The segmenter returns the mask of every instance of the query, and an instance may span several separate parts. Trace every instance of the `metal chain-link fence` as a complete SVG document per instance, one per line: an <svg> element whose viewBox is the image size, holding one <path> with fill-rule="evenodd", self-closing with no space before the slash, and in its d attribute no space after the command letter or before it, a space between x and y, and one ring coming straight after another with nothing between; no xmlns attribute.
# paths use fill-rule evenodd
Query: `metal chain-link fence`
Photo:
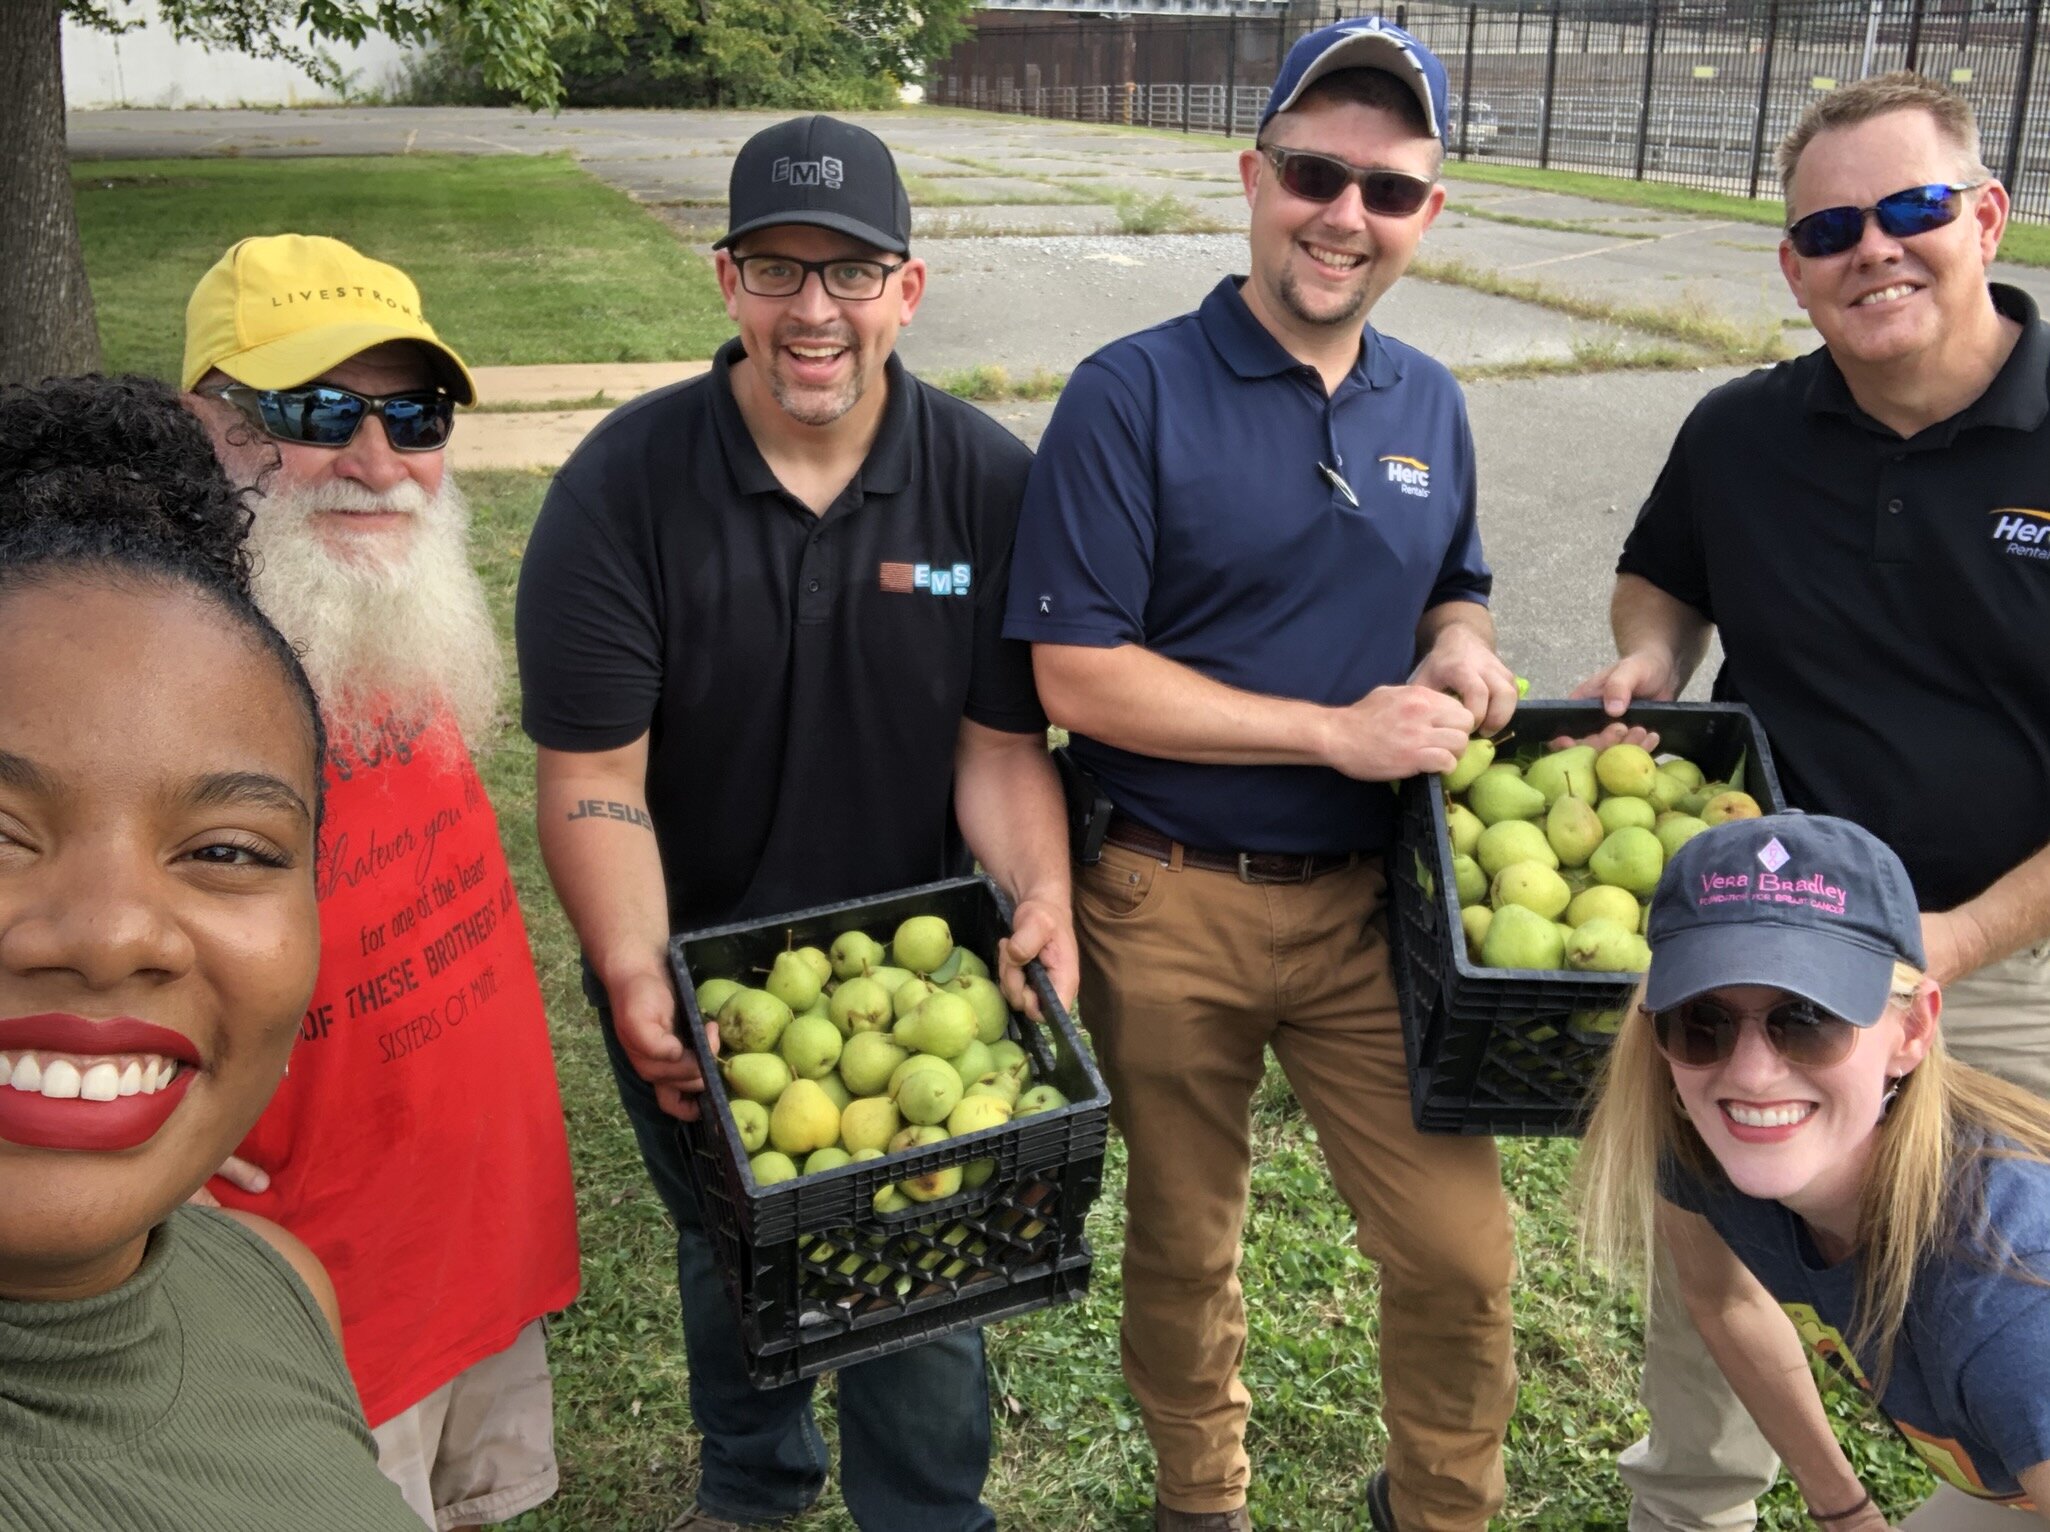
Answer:
<svg viewBox="0 0 2050 1532"><path fill-rule="evenodd" d="M1439 54L1451 77L1450 143L1454 157L1616 174L1752 195L1778 192L1771 156L1778 141L1817 95L1869 73L1912 67L1969 99L1979 120L1985 161L2010 189L2017 217L2050 222L2050 29L2043 25L2047 0L1556 0L1541 5L1421 2L1391 6L1389 14ZM1209 17L983 14L975 33L933 72L928 98L940 104L1195 132L1251 135L1285 49L1333 15Z"/></svg>

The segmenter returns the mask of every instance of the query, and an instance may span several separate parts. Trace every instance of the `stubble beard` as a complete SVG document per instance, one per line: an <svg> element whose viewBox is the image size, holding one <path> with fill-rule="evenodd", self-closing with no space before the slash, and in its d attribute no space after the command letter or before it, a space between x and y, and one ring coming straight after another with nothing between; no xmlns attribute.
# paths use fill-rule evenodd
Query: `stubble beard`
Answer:
<svg viewBox="0 0 2050 1532"><path fill-rule="evenodd" d="M1290 314L1307 325L1332 328L1347 327L1363 323L1369 304L1369 292L1364 280L1351 294L1338 310L1331 312L1318 312L1309 307L1295 273L1284 265L1277 287L1277 296Z"/></svg>
<svg viewBox="0 0 2050 1532"><path fill-rule="evenodd" d="M794 332L777 336L771 364L765 369L771 394L779 408L797 423L816 428L830 426L851 411L864 395L867 379L863 370L858 343L854 337L837 332L817 333ZM828 389L794 383L781 369L781 347L809 342L844 345L850 365L846 381Z"/></svg>

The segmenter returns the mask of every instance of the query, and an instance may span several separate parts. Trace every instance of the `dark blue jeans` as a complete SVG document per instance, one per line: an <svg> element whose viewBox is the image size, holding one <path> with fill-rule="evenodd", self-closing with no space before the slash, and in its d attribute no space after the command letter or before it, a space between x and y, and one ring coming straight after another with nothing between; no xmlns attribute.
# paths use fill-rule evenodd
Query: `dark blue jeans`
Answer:
<svg viewBox="0 0 2050 1532"><path fill-rule="evenodd" d="M634 1073L615 1037L609 1011L598 1016L622 1100L652 1180L677 1226L677 1269L687 1350L691 1409L702 1438L698 1505L713 1516L747 1524L776 1522L800 1514L823 1492L828 1468L826 1449L811 1406L812 1380L760 1391L749 1382L733 1310L701 1220L676 1122L658 1108L653 1090ZM863 1532L993 1532L997 1520L980 1499L990 1451L990 1405L981 1332L967 1331L844 1369L838 1375L841 1487L848 1509Z"/></svg>

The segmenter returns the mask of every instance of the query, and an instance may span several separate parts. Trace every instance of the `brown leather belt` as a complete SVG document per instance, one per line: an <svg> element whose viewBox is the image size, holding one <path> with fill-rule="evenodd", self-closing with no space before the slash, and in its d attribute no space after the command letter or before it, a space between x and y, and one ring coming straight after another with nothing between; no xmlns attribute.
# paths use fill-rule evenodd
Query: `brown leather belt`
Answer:
<svg viewBox="0 0 2050 1532"><path fill-rule="evenodd" d="M1107 842L1169 862L1178 848L1184 866L1230 873L1250 884L1303 882L1353 866L1359 861L1359 853L1314 853L1306 854L1239 852L1203 849L1182 845L1160 831L1121 813L1112 816L1104 837Z"/></svg>

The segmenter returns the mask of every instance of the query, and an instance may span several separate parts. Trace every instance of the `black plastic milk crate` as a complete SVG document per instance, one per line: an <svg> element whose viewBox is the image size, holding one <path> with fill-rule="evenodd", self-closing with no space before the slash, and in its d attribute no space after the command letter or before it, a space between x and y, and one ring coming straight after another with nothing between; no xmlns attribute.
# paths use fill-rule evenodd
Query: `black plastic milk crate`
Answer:
<svg viewBox="0 0 2050 1532"><path fill-rule="evenodd" d="M1640 976L1485 968L1468 957L1450 863L1443 792L1436 776L1419 776L1402 784L1396 845L1389 858L1390 935L1408 1059L1414 1120L1420 1131L1515 1136L1553 1136L1580 1132L1588 1091L1608 1049L1606 1035L1574 1023L1576 1013L1611 1011L1627 1004ZM1738 703L1634 704L1626 719L1660 735L1657 755L1682 755L1701 767L1709 780L1726 780L1750 793L1768 814L1784 807L1765 734L1748 708ZM1593 702L1526 701L1517 707L1512 726L1517 739L1499 758L1532 756L1554 738L1591 736L1612 722Z"/></svg>
<svg viewBox="0 0 2050 1532"><path fill-rule="evenodd" d="M752 922L682 933L670 940L670 961L682 998L681 1025L707 1074L699 1118L680 1127L704 1222L723 1269L753 1384L765 1389L911 1347L950 1332L1080 1298L1087 1290L1092 1256L1083 1221L1100 1188L1110 1097L1094 1061L1038 964L1029 969L1047 1025L1013 1013L1007 1032L1032 1058L1036 1081L1057 1085L1071 1104L931 1146L763 1187L754 1181L695 999L699 982L761 970L790 945L826 946L842 931L858 928L885 942L903 919L915 914L939 914L962 943L995 968L996 943L1011 930L1008 906L988 878L966 877ZM997 1162L985 1185L895 1214L878 1214L871 1203L883 1185L984 1158Z"/></svg>

